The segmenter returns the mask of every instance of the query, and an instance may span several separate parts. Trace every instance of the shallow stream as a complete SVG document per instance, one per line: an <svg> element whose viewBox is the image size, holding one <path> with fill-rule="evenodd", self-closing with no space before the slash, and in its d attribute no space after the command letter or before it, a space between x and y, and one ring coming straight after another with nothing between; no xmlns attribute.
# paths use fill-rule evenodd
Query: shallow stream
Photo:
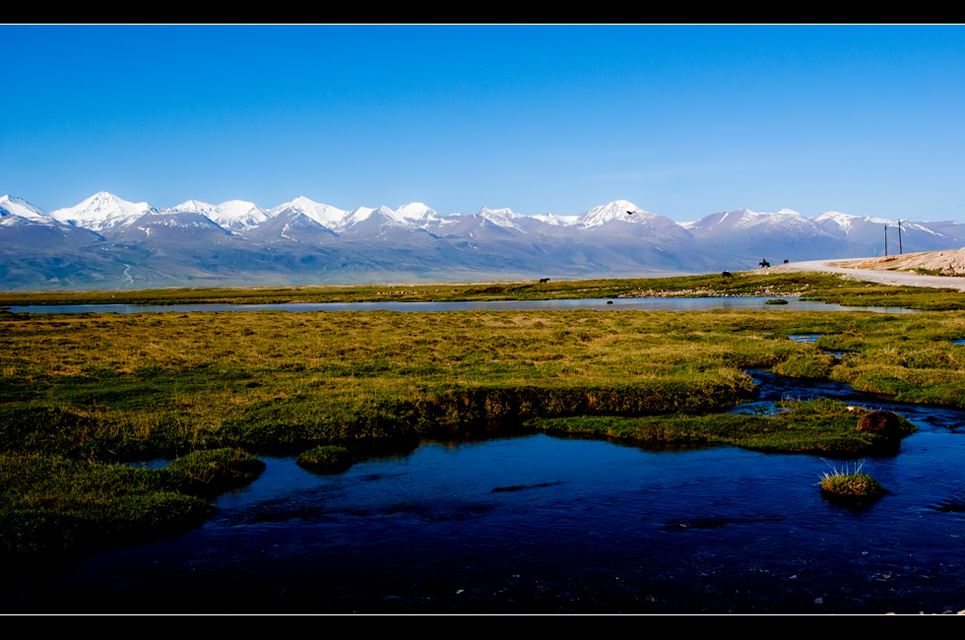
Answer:
<svg viewBox="0 0 965 640"><path fill-rule="evenodd" d="M600 613L939 613L965 609L965 429L964 412L896 404L829 383L810 385L752 371L764 403L785 397L830 396L867 407L895 410L919 425L920 431L903 440L899 455L857 461L891 492L864 511L853 511L823 500L818 485L822 474L846 463L813 456L762 454L731 447L658 451L597 441L533 435L462 443L424 443L410 454L362 461L340 475L320 476L301 470L291 458L264 458L268 470L250 487L219 497L213 517L200 528L174 539L100 553L57 581L3 596L3 612L399 613L403 612ZM750 404L739 410L766 410L766 404Z"/></svg>

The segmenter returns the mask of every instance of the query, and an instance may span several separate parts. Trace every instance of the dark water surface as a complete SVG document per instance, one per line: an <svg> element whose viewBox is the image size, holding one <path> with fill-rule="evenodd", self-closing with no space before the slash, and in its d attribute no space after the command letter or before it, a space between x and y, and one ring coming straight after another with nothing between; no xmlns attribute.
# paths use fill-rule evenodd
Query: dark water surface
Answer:
<svg viewBox="0 0 965 640"><path fill-rule="evenodd" d="M364 311L381 310L419 312L470 310L561 310L584 309L613 310L670 310L681 311L723 309L775 309L764 303L769 297L708 297L704 298L637 298L500 301L416 302L303 303L234 305L227 304L138 305L122 304L10 306L10 311L16 313L133 313L156 312L267 311L273 310L295 312L324 311ZM800 311L808 310L827 311L868 311L894 313L917 313L912 310L888 307L851 307L788 298L789 304L779 308Z"/></svg>
<svg viewBox="0 0 965 640"><path fill-rule="evenodd" d="M962 411L910 407L859 395L838 384L807 385L752 371L762 390L761 403L744 409L762 410L776 398L827 395L873 408L892 408L917 423L921 430L904 440L898 456L863 459L863 471L875 476L891 493L859 513L822 500L818 484L823 473L846 463L804 455L761 454L730 447L655 452L606 442L533 435L459 444L425 443L407 455L362 461L343 474L321 477L300 469L291 458L264 458L268 470L249 487L218 498L213 518L202 527L175 539L102 553L50 585L6 595L2 611L95 612L518 613L724 613L938 613L965 609L965 431Z"/></svg>

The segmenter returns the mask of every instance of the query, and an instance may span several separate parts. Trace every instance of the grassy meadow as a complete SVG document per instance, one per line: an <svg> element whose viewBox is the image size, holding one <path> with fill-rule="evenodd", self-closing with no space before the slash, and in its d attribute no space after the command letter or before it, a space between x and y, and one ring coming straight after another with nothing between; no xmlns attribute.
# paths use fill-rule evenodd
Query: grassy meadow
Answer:
<svg viewBox="0 0 965 640"><path fill-rule="evenodd" d="M802 295L837 302L952 310L908 314L793 312L776 305L760 311L600 311L304 312L240 312L34 315L0 312L0 555L19 563L79 556L104 547L180 530L204 520L208 498L221 489L245 483L258 475L250 454L298 455L320 447L341 447L353 459L416 446L421 438L463 438L529 430L648 444L727 444L755 449L851 458L894 448L876 436L854 431L860 415L835 402L790 403L778 416L733 416L720 412L755 395L746 369L758 368L789 376L834 380L910 402L949 404L965 409L964 347L950 344L965 335L961 293L868 285L815 274L735 274L649 280L396 286L392 295L407 300L521 299L666 295ZM389 287L363 287L16 294L0 294L2 305L108 302L315 302L384 299ZM159 457L186 460L192 471L135 469L118 463ZM825 334L814 344L798 344L786 336L801 333ZM842 359L823 354L823 349L844 351Z"/></svg>

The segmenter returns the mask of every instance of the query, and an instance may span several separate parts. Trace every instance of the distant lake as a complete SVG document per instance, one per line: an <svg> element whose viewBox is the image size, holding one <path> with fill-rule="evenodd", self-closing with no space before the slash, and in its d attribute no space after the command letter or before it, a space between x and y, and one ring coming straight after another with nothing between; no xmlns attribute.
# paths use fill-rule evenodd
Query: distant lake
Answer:
<svg viewBox="0 0 965 640"><path fill-rule="evenodd" d="M788 304L779 306L765 305L765 301L775 297L701 297L697 298L635 298L499 301L421 302L297 303L273 304L211 304L149 305L113 304L10 306L10 311L16 313L141 313L165 312L170 313L242 311L277 311L300 312L331 311L368 311L383 310L405 312L435 312L473 310L567 310L584 309L607 310L656 310L689 311L720 309L747 310L766 310L782 309L798 311L867 311L891 313L915 313L915 311L896 307L854 307L807 301L788 297Z"/></svg>

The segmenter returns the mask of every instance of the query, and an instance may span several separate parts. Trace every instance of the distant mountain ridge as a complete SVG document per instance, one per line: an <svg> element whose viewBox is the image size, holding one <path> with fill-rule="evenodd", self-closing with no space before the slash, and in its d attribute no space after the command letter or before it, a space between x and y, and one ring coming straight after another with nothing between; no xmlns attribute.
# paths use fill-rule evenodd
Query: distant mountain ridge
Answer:
<svg viewBox="0 0 965 640"><path fill-rule="evenodd" d="M884 255L884 230L888 227L888 253L899 252L897 221L827 211L811 219L789 209L767 214L743 209L716 213L681 224L620 199L575 215L524 215L507 208L441 215L423 203L410 203L395 209L361 207L348 211L300 197L267 210L246 201L232 200L216 205L194 200L159 210L145 202L133 203L103 191L74 206L47 212L16 196L0 196L0 277L3 289L138 288L164 286L220 286L538 278L615 277L752 269L762 258L772 262ZM903 252L957 249L965 243L965 227L955 222L913 222L901 221Z"/></svg>

